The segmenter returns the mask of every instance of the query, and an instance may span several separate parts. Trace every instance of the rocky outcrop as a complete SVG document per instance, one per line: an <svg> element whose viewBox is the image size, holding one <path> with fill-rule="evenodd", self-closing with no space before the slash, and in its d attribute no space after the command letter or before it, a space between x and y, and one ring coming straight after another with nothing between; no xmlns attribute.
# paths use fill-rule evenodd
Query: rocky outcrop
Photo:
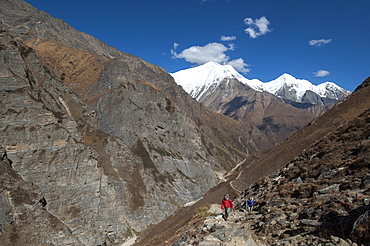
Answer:
<svg viewBox="0 0 370 246"><path fill-rule="evenodd" d="M250 221L259 220L261 225L265 222L270 226L271 230L269 234L282 232L278 229L274 231L273 227L280 228L282 223L290 223L285 214L274 214L267 218L259 213L259 211L246 212L244 209L237 209L231 212L228 221L223 220L223 213L220 209L218 204L212 204L207 213L207 217L201 218L195 216L188 224L192 223L192 226L185 229L180 239L174 242L169 242L164 245L180 246L197 245L210 246L223 245L227 246L242 245L254 246L257 245L261 246L274 245L337 245L345 246L368 245L366 244L357 243L352 239L345 239L332 235L325 238L312 234L306 234L302 228L297 229L293 223L289 226L296 229L298 234L291 236L286 234L284 239L265 243L267 238L271 236L264 237L254 234L254 225L251 226ZM315 220L303 219L300 224L301 227L319 227L321 224Z"/></svg>

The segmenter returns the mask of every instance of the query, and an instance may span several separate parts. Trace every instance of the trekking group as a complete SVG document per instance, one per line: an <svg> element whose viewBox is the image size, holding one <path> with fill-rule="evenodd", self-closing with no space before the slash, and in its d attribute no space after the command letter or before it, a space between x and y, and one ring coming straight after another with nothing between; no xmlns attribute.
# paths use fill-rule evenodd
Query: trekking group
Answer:
<svg viewBox="0 0 370 246"><path fill-rule="evenodd" d="M223 217L226 222L228 218L231 211L235 209L235 207L232 200L230 199L228 195L224 195L224 197L221 203L221 209L224 210L224 213ZM243 211L248 208L248 212L252 212L255 205L255 202L253 197L248 198L250 199L244 200L240 203L241 210Z"/></svg>

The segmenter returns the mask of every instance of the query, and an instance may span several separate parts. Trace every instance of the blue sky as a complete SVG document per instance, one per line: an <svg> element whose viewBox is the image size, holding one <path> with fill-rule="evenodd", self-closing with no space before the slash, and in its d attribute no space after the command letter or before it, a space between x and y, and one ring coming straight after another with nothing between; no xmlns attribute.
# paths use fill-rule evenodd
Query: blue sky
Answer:
<svg viewBox="0 0 370 246"><path fill-rule="evenodd" d="M162 67L171 73L204 63L211 60L224 64L231 64L248 79L256 78L266 82L274 79L287 72L297 78L306 79L315 84L331 81L348 90L352 91L365 79L370 75L370 0L215 0L137 0L133 1L119 0L94 1L88 0L25 0L30 4L49 13L54 17L61 18L76 29L87 33L120 50L137 56Z"/></svg>

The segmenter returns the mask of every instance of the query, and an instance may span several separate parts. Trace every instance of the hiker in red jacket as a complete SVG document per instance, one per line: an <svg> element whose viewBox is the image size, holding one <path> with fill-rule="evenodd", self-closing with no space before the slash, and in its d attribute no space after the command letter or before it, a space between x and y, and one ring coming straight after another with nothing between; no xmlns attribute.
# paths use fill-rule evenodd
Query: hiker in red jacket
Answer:
<svg viewBox="0 0 370 246"><path fill-rule="evenodd" d="M225 221L227 221L229 214L231 209L234 209L234 206L231 199L230 200L228 195L225 195L224 198L221 203L221 209L226 211L224 216Z"/></svg>

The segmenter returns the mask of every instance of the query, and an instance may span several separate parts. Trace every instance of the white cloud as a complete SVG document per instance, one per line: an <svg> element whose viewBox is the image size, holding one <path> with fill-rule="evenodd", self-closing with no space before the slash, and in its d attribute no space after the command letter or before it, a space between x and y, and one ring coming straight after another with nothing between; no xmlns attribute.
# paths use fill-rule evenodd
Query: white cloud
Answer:
<svg viewBox="0 0 370 246"><path fill-rule="evenodd" d="M246 73L250 71L250 69L246 67L249 67L250 65L245 63L243 59L241 58L237 58L239 59L235 59L227 62L227 64L228 64L235 68L235 70L240 71L238 72Z"/></svg>
<svg viewBox="0 0 370 246"><path fill-rule="evenodd" d="M221 41L232 41L236 39L236 36L221 36Z"/></svg>
<svg viewBox="0 0 370 246"><path fill-rule="evenodd" d="M175 50L170 50L174 58L178 58L185 59L185 61L189 62L196 65L201 65L206 63L210 61L216 62L222 64L229 64L233 66L237 71L245 73L250 71L247 67L250 66L245 63L243 59L239 58L240 59L230 60L230 57L225 54L228 50L233 50L234 46L233 45L229 48L220 43L210 43L204 46L193 46L189 48L185 49L180 53L175 52Z"/></svg>
<svg viewBox="0 0 370 246"><path fill-rule="evenodd" d="M235 50L235 44L229 44L229 50Z"/></svg>
<svg viewBox="0 0 370 246"><path fill-rule="evenodd" d="M261 35L257 35L256 31L252 28L246 28L244 31L249 34L251 38L256 38Z"/></svg>
<svg viewBox="0 0 370 246"><path fill-rule="evenodd" d="M175 51L179 45L178 43L174 43L173 45L173 49L171 49L171 53L173 56L177 53Z"/></svg>
<svg viewBox="0 0 370 246"><path fill-rule="evenodd" d="M316 76L314 77L324 77L329 75L331 73L329 71L323 70L317 70L319 71L312 73Z"/></svg>
<svg viewBox="0 0 370 246"><path fill-rule="evenodd" d="M265 16L262 16L261 18L253 20L252 18L246 18L244 19L244 23L248 26L244 31L249 34L251 38L256 38L267 33L272 31L273 30L269 28L270 23Z"/></svg>
<svg viewBox="0 0 370 246"><path fill-rule="evenodd" d="M314 46L318 46L316 47L322 46L331 42L332 42L332 39L320 39L318 40L311 40L309 41L309 45Z"/></svg>
<svg viewBox="0 0 370 246"><path fill-rule="evenodd" d="M225 53L228 49L227 47L222 44L218 43L210 43L204 46L193 46L184 50L180 53L173 52L173 56L176 58L182 58L186 60L188 62L193 63L197 65L199 65L212 61L219 63L223 63L228 62L229 58Z"/></svg>

